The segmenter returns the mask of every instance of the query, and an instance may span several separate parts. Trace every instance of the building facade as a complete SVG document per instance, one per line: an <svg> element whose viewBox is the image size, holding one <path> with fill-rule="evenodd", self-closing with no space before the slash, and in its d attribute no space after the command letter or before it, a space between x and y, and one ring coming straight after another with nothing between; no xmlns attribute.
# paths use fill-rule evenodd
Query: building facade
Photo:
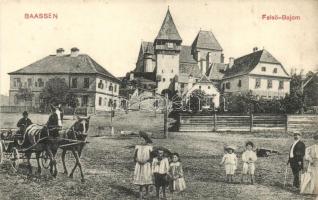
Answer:
<svg viewBox="0 0 318 200"><path fill-rule="evenodd" d="M156 83L156 93L162 94L163 91L168 90L177 92L181 96L188 98L190 93L196 88L199 88L207 94L214 92L213 96L219 96L219 91L215 84L211 81L205 82L200 82L212 63L219 63L223 62L222 48L212 33L213 32L200 30L194 41L190 46L182 44L182 39L177 29L169 10L168 10L157 36L153 42L142 42L134 71L129 73L130 81L141 76L144 79L149 79ZM214 98L214 105L219 105L219 100ZM206 87L207 83L210 86Z"/></svg>
<svg viewBox="0 0 318 200"><path fill-rule="evenodd" d="M224 73L224 75L221 81L222 85L222 90L225 94L229 94L246 93L251 92L252 95L262 98L268 99L279 98L283 98L287 94L289 94L290 88L290 77L284 68L282 64L278 61L266 50L258 50L254 47L254 52L250 54L246 55L234 60L233 64L229 65L228 69Z"/></svg>
<svg viewBox="0 0 318 200"><path fill-rule="evenodd" d="M276 98L281 98L288 94L290 89L290 77L280 62L265 49L261 50L254 48L252 53L235 59L231 56L228 63L224 63L224 58L223 49L212 32L208 31L200 30L193 42L190 46L184 45L168 9L164 20L157 36L153 42L142 42L138 56L135 70L129 73L135 75L132 77L142 77L148 79L156 83L156 92L159 93L167 89L178 92L182 97L187 98L194 89L200 89L210 95L213 90L213 96L217 97L221 95L234 94L251 93L256 96L269 99ZM214 104L219 106L219 99L214 98ZM208 81L199 81L206 77ZM153 73L153 77L148 75Z"/></svg>
<svg viewBox="0 0 318 200"><path fill-rule="evenodd" d="M94 107L95 110L110 110L116 107L120 104L119 99L119 89L120 81L95 61L89 56L85 54L79 54L79 50L76 48L72 48L70 54L64 54L64 49L58 49L56 55L50 55L25 67L13 72L9 73L10 79L9 101L10 105L25 105L25 103L30 106L39 107L41 103L41 93L45 87L46 83L51 79L55 78L59 78L65 81L70 92L76 95L79 107ZM27 102L23 99L19 98L19 93L22 89L27 90L32 93L32 98Z"/></svg>

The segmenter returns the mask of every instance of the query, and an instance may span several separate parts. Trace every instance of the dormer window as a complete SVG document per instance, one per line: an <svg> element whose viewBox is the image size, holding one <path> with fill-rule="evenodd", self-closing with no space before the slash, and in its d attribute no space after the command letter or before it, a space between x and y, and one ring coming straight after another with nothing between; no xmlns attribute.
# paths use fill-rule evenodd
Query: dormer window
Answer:
<svg viewBox="0 0 318 200"><path fill-rule="evenodd" d="M274 68L273 71L273 73L277 73L277 68Z"/></svg>
<svg viewBox="0 0 318 200"><path fill-rule="evenodd" d="M238 83L238 87L241 87L242 85L241 80L239 80Z"/></svg>

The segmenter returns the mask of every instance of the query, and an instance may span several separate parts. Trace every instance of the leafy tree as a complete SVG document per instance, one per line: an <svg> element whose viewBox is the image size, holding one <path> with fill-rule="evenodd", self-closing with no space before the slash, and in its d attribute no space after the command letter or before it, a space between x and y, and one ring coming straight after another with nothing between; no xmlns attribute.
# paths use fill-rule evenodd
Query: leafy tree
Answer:
<svg viewBox="0 0 318 200"><path fill-rule="evenodd" d="M305 105L308 106L318 106L318 75L310 71L307 75L307 80L311 79L310 80L304 89L304 97Z"/></svg>
<svg viewBox="0 0 318 200"><path fill-rule="evenodd" d="M73 93L69 92L69 94L68 92L65 98L65 103L69 106L75 109L78 105L79 101L78 103L77 95Z"/></svg>
<svg viewBox="0 0 318 200"><path fill-rule="evenodd" d="M203 104L205 93L204 91L197 89L198 90L194 90L190 95L190 98L188 104L190 104L190 109L195 113L196 113L200 110L201 110Z"/></svg>
<svg viewBox="0 0 318 200"><path fill-rule="evenodd" d="M302 70L299 74L295 73L298 71L294 70L294 74L293 72L291 76L290 87L290 95L286 96L284 102L284 103L286 110L287 113L294 113L299 112L303 113L303 111L305 107L304 101L305 99L303 92L302 85Z"/></svg>
<svg viewBox="0 0 318 200"><path fill-rule="evenodd" d="M50 104L56 104L54 105L61 104L65 104L73 108L77 108L78 102L76 96L74 93L70 92L69 88L66 83L64 79L58 77L54 77L56 78L49 79L40 95L41 100L42 98L42 102L44 105L44 107L49 105Z"/></svg>
<svg viewBox="0 0 318 200"><path fill-rule="evenodd" d="M28 101L32 101L32 98L34 95L32 92L29 88L19 88L18 93L16 95L17 99L22 99L24 100L24 104L26 107L26 102Z"/></svg>

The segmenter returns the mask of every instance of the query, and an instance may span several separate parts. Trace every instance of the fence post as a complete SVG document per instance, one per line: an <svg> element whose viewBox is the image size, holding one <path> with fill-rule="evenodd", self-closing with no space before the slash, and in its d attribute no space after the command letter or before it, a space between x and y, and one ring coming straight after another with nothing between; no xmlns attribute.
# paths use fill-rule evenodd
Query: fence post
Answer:
<svg viewBox="0 0 318 200"><path fill-rule="evenodd" d="M214 125L213 130L215 133L217 129L216 126L216 112L214 110L214 115L213 122L214 124L213 127Z"/></svg>
<svg viewBox="0 0 318 200"><path fill-rule="evenodd" d="M179 118L177 126L178 131L180 131L181 124L182 120L182 116L179 112Z"/></svg>
<svg viewBox="0 0 318 200"><path fill-rule="evenodd" d="M165 96L165 104L164 119L164 138L168 138L168 93L166 93Z"/></svg>
<svg viewBox="0 0 318 200"><path fill-rule="evenodd" d="M285 133L289 132L288 131L288 115L286 113L286 122Z"/></svg>
<svg viewBox="0 0 318 200"><path fill-rule="evenodd" d="M253 115L254 114L250 113L250 132L252 132L253 126Z"/></svg>

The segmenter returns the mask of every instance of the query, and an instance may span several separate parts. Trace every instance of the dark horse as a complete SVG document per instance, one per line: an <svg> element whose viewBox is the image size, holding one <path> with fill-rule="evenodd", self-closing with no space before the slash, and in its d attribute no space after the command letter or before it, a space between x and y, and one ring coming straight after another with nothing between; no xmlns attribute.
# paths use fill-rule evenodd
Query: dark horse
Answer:
<svg viewBox="0 0 318 200"><path fill-rule="evenodd" d="M62 152L62 161L64 170L64 174L68 174L68 172L65 163L65 156L67 151L71 151L76 161L75 165L72 170L69 176L71 178L73 178L73 174L78 165L81 175L81 181L85 183L84 175L82 170L82 166L80 160L81 154L84 147L86 143L87 136L87 132L89 128L89 123L90 117L80 118L82 117L77 117L77 121L67 130L65 132L62 137L64 138L63 145L62 143L60 147L63 151Z"/></svg>
<svg viewBox="0 0 318 200"><path fill-rule="evenodd" d="M59 135L59 131L62 127L62 114L58 108L51 106L52 113L49 117L47 124L43 126L42 125L32 124L26 128L24 136L24 140L22 146L25 150L25 155L27 159L30 175L32 172L32 167L30 161L30 159L33 152L34 154L35 152L38 166L38 173L41 174L41 166L39 160L42 153L46 153L50 160L50 172L55 178L57 174L57 170L55 156L58 149L58 143L57 139Z"/></svg>

